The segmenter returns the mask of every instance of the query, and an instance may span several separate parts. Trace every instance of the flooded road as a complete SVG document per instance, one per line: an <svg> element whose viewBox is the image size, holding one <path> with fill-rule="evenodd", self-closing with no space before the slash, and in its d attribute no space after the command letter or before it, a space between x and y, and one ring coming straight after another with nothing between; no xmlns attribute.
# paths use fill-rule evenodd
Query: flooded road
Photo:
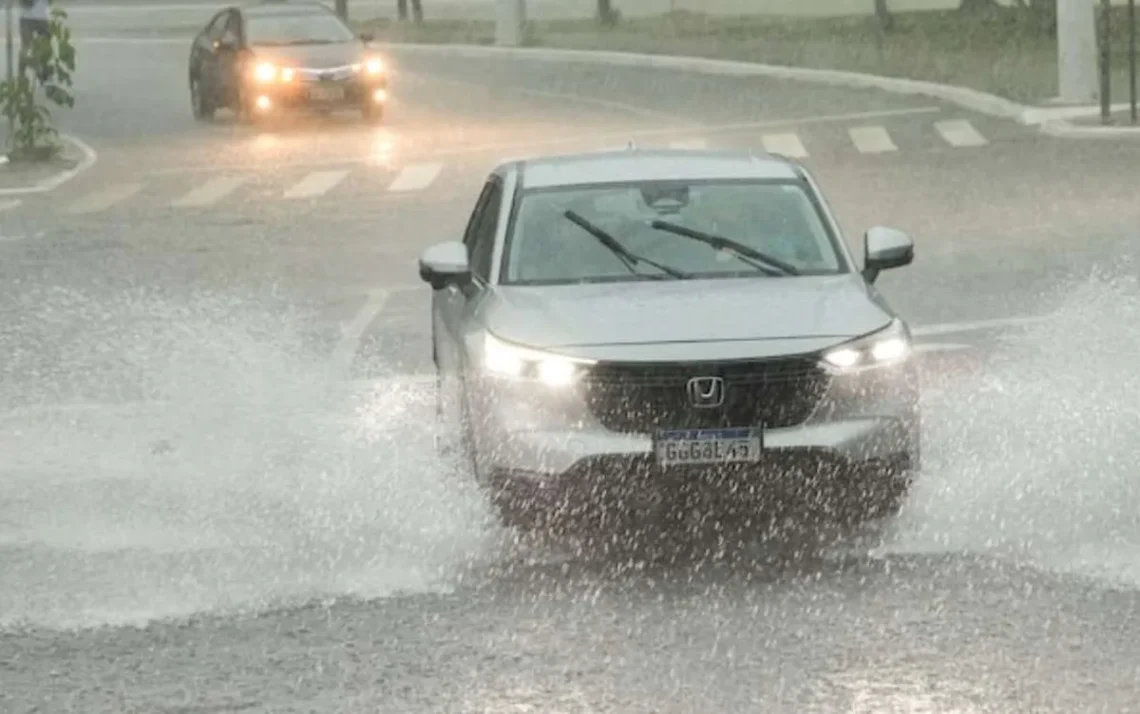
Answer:
<svg viewBox="0 0 1140 714"><path fill-rule="evenodd" d="M378 128L329 118L274 132L192 121L181 82L184 46L158 43L87 49L87 111L66 120L99 154L98 163L51 194L33 196L0 216L6 235L28 237L0 243L0 400L0 710L7 712L664 712L743 711L1117 712L1131 707L1139 678L1140 488L1136 486L1135 336L1140 290L1131 278L1138 242L1134 192L1122 178L1136 170L1138 150L1059 142L1019 127L910 98L750 79L664 78L650 70L572 71L395 54L400 87L389 122ZM916 265L881 280L882 291L915 326L927 383L924 476L897 521L816 546L804 538L748 536L694 542L667 559L518 537L498 527L461 468L434 455L426 288L418 286L414 261L423 247L461 233L486 171L507 155L640 144L766 147L792 136L832 197L853 244L875 222L902 226L917 237ZM862 152L850 128L869 122L887 130L898 152ZM133 62L150 91L119 103L105 98ZM968 121L986 144L956 147L937 126L944 121ZM1059 164L1085 167L1080 186L1048 171Z"/></svg>

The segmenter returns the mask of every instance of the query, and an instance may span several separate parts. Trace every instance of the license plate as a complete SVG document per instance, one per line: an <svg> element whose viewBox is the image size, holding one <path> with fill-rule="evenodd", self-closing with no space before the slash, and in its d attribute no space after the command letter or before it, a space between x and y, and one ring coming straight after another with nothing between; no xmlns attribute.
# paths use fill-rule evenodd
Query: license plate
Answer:
<svg viewBox="0 0 1140 714"><path fill-rule="evenodd" d="M657 433L654 445L655 455L659 465L666 466L756 463L761 460L763 447L762 430L753 428L734 429L707 429L662 431Z"/></svg>
<svg viewBox="0 0 1140 714"><path fill-rule="evenodd" d="M310 88L309 93L310 98L316 101L340 101L345 97L344 88L339 86L323 87L319 86Z"/></svg>

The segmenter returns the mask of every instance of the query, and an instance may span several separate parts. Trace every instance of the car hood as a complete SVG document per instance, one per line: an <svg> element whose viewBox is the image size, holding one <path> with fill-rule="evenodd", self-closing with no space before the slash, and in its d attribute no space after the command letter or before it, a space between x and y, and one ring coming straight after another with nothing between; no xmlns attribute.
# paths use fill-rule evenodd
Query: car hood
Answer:
<svg viewBox="0 0 1140 714"><path fill-rule="evenodd" d="M816 351L886 326L894 316L875 299L859 273L842 275L708 280L651 281L563 286L502 286L493 292L481 310L483 323L492 334L514 343L542 349L556 349L565 354L600 359L642 358L646 354L689 359L716 342L717 357L729 358Z"/></svg>
<svg viewBox="0 0 1140 714"><path fill-rule="evenodd" d="M347 43L280 46L256 46L252 48L256 56L264 60L301 67L318 69L344 66L362 61L366 53L363 45L357 42L345 42Z"/></svg>

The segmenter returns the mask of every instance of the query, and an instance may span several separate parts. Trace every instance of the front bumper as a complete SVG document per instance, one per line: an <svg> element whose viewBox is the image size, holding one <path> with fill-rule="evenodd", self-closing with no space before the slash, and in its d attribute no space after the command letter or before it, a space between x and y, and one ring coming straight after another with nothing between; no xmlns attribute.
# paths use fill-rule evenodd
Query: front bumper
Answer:
<svg viewBox="0 0 1140 714"><path fill-rule="evenodd" d="M763 460L751 465L663 467L657 464L652 433L620 433L604 428L572 393L557 393L534 384L507 383L496 379L480 379L472 397L477 452L481 473L495 484L523 491L539 501L577 494L594 501L606 489L635 493L648 486L675 484L707 484L737 499L747 492L802 491L803 487L829 483L850 484L854 479L879 478L885 469L894 472L917 469L920 435L918 370L910 363L878 370L832 378L810 415L799 424L763 430Z"/></svg>
<svg viewBox="0 0 1140 714"><path fill-rule="evenodd" d="M246 86L245 96L249 97L254 110L264 113L271 113L286 110L311 109L337 109L366 107L371 105L381 107L388 103L388 80L383 77L372 78L355 77L345 80L322 82L296 81L285 83L261 83L251 82Z"/></svg>

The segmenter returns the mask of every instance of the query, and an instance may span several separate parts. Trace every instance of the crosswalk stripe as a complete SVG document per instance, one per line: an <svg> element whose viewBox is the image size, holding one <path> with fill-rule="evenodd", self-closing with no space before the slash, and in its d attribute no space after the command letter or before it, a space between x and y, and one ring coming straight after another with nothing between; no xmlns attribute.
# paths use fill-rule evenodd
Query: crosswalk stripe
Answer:
<svg viewBox="0 0 1140 714"><path fill-rule="evenodd" d="M708 144L706 140L701 138L693 138L695 139L678 140L670 143L670 148L686 150L699 150L707 148Z"/></svg>
<svg viewBox="0 0 1140 714"><path fill-rule="evenodd" d="M956 147L975 147L987 144L987 140L976 130L968 120L949 120L935 123L935 128L947 143Z"/></svg>
<svg viewBox="0 0 1140 714"><path fill-rule="evenodd" d="M439 163L422 163L409 165L402 170L387 189L392 192L404 192L424 189L430 185L442 171L443 165Z"/></svg>
<svg viewBox="0 0 1140 714"><path fill-rule="evenodd" d="M0 202L0 212L5 212L16 208L23 204L20 199L12 199Z"/></svg>
<svg viewBox="0 0 1140 714"><path fill-rule="evenodd" d="M849 134L856 148L860 153L871 154L897 151L897 147L886 130L880 126L862 126L849 128Z"/></svg>
<svg viewBox="0 0 1140 714"><path fill-rule="evenodd" d="M300 181L285 191L283 197L287 199L297 199L317 197L325 194L346 178L349 172L345 170L337 170L335 171L316 171L309 174Z"/></svg>
<svg viewBox="0 0 1140 714"><path fill-rule="evenodd" d="M248 177L232 176L215 178L190 191L171 204L176 207L198 207L207 206L217 202L237 189L248 181Z"/></svg>
<svg viewBox="0 0 1140 714"><path fill-rule="evenodd" d="M806 158L809 154L796 133L785 133L783 134L767 134L762 137L762 143L765 149L768 153L779 154L794 158Z"/></svg>
<svg viewBox="0 0 1140 714"><path fill-rule="evenodd" d="M143 184L137 183L125 183L123 184L113 184L103 189L90 193L71 204L67 210L68 213L75 214L93 213L105 210L110 207L133 196L141 190Z"/></svg>

